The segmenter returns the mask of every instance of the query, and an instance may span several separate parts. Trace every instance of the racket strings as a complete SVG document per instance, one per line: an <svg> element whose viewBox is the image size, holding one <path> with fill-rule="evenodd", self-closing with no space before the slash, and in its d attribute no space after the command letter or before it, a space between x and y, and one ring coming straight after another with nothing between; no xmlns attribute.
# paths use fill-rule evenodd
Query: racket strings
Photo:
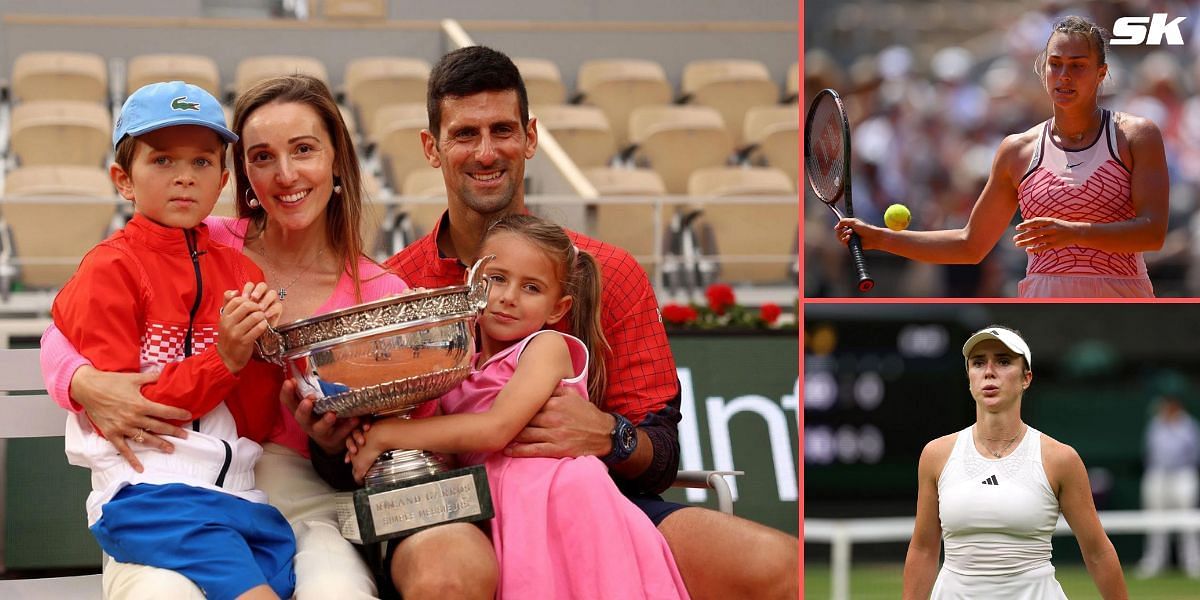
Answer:
<svg viewBox="0 0 1200 600"><path fill-rule="evenodd" d="M819 100L813 114L807 134L806 157L806 171L811 184L818 198L827 203L837 202L844 188L843 175L846 157L845 156L841 114L832 96L825 96Z"/></svg>

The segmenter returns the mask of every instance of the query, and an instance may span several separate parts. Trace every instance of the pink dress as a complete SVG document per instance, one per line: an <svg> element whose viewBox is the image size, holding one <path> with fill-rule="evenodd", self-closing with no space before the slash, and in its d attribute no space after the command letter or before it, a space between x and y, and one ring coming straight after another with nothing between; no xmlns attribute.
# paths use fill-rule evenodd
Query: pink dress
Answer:
<svg viewBox="0 0 1200 600"><path fill-rule="evenodd" d="M500 453L460 453L461 464L485 464L496 515L490 522L492 541L500 564L499 598L549 598L660 599L689 597L666 542L647 516L619 492L601 461L593 456L570 458L512 458ZM578 338L544 329L492 356L485 364L475 366L466 381L440 399L445 413L479 413L488 410L516 369L522 351L537 334L562 335L568 343L576 375L562 382L586 397L588 351Z"/></svg>

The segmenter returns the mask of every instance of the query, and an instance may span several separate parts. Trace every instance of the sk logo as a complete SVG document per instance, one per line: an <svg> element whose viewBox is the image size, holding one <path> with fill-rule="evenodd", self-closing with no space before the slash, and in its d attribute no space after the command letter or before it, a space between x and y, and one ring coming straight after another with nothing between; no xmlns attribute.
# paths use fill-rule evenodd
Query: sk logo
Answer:
<svg viewBox="0 0 1200 600"><path fill-rule="evenodd" d="M185 110L200 111L200 105L196 102L189 102L185 96L174 98L171 102L171 109L181 111Z"/></svg>
<svg viewBox="0 0 1200 600"><path fill-rule="evenodd" d="M1155 46L1160 45L1165 36L1168 45L1183 45L1184 42L1178 25L1188 17L1177 17L1167 23L1168 13L1154 13L1152 17L1136 16L1123 17L1116 20L1113 27L1113 36L1110 41L1110 45L1136 45L1143 44Z"/></svg>

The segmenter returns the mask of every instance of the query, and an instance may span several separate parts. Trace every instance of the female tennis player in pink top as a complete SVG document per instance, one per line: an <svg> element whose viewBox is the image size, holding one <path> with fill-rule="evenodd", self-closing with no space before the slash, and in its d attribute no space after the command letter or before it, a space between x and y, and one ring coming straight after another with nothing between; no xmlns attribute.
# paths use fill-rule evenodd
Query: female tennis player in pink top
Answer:
<svg viewBox="0 0 1200 600"><path fill-rule="evenodd" d="M515 214L502 218L487 231L480 254L497 257L483 269L491 285L487 306L479 320L480 351L465 382L439 399L444 414L415 420L383 418L356 432L346 441L356 481L360 481L377 456L386 449L401 447L456 454L463 464L485 464L496 515L488 524L501 571L497 598L688 598L687 593L666 541L646 515L619 492L601 459L591 455L570 458L508 457L502 451L530 421L560 385L572 387L586 398L603 399L606 343L599 325L600 271L593 257L575 248L562 228L529 215ZM579 338L548 329L568 316Z"/></svg>
<svg viewBox="0 0 1200 600"><path fill-rule="evenodd" d="M1167 231L1169 183L1163 139L1158 127L1147 119L1100 108L1097 101L1099 87L1107 74L1106 53L1107 31L1082 17L1068 16L1056 23L1035 68L1053 105L1053 118L1024 132L1006 137L999 147L989 179L964 228L932 231L892 231L852 219L841 219L834 228L844 243L853 229L862 239L864 249L877 249L927 263L979 263L997 243L1019 206L1023 218L1013 242L1029 254L1026 276L1017 286L1020 297L1154 297L1141 252L1159 250Z"/></svg>

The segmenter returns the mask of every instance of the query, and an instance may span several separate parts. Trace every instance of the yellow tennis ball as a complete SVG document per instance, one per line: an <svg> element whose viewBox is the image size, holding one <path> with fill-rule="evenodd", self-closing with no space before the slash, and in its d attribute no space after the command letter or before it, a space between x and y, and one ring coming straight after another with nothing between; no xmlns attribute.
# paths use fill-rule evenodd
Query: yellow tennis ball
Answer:
<svg viewBox="0 0 1200 600"><path fill-rule="evenodd" d="M910 223L911 218L911 214L908 208L902 204L892 204L886 210L884 214L884 222L889 229L896 231L901 231L906 229Z"/></svg>

